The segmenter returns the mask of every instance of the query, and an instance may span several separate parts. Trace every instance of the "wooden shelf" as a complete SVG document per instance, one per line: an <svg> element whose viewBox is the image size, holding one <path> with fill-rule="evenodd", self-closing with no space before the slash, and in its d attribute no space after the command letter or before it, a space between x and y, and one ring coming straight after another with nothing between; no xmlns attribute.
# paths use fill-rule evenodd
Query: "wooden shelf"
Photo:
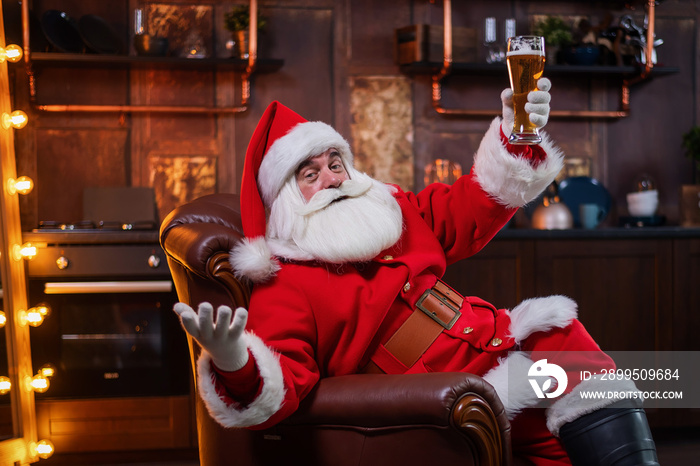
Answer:
<svg viewBox="0 0 700 466"><path fill-rule="evenodd" d="M631 77L639 75L642 70L633 66L607 66L593 65L589 66L581 65L546 65L545 70L546 75L579 75L583 77ZM507 67L505 63L492 64L482 63L452 63L450 75L472 75L476 74L487 75L500 75L507 72ZM442 67L442 63L436 62L416 62L400 66L401 72L408 75L433 75L439 72ZM678 67L669 67L657 66L652 69L651 76L658 76L674 74L680 72Z"/></svg>
<svg viewBox="0 0 700 466"><path fill-rule="evenodd" d="M99 67L127 67L136 68L140 67L147 68L155 67L172 68L213 68L220 69L229 68L233 71L245 71L249 60L229 58L193 58L138 56L60 53L33 52L30 57L34 66L59 66L64 65L68 66ZM263 59L257 58L255 71L263 73L277 71L284 65L284 59Z"/></svg>

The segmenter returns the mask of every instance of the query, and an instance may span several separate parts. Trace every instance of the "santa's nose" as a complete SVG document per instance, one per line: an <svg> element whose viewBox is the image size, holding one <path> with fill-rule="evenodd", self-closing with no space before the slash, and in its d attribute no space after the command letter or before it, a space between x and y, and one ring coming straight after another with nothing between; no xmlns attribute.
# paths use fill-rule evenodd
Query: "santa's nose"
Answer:
<svg viewBox="0 0 700 466"><path fill-rule="evenodd" d="M322 170L320 175L323 189L334 188L338 188L341 184L343 180L339 174L334 172L326 168Z"/></svg>

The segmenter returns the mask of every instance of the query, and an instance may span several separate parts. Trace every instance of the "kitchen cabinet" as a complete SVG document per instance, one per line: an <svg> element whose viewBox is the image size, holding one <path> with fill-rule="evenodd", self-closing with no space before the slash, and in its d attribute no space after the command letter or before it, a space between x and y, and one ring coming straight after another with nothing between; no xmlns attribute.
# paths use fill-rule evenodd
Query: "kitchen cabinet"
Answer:
<svg viewBox="0 0 700 466"><path fill-rule="evenodd" d="M37 427L40 438L50 438L56 449L56 458L62 458L68 453L92 453L98 456L101 452L125 450L133 451L156 450L192 449L197 445L194 436L194 414L190 397L185 395L167 397L58 400L36 401Z"/></svg>
<svg viewBox="0 0 700 466"><path fill-rule="evenodd" d="M697 337L697 330L700 326L700 287L700 229L662 227L657 228L542 231L534 230L504 230L477 255L449 266L444 280L462 294L480 296L499 307L512 308L524 299L559 294L568 296L578 303L579 319L604 351L700 351L700 341ZM648 414L652 427L675 426L700 426L700 411L680 409L653 410Z"/></svg>
<svg viewBox="0 0 700 466"><path fill-rule="evenodd" d="M581 230L542 231L534 230L504 230L478 254L448 267L445 279L461 293L479 296L500 307L511 308L526 298L556 294L567 295L578 302L580 319L603 349L611 351L700 351L700 342L693 333L699 324L700 292L696 284L700 282L700 229L667 228L659 227L645 231L616 228L589 231Z"/></svg>

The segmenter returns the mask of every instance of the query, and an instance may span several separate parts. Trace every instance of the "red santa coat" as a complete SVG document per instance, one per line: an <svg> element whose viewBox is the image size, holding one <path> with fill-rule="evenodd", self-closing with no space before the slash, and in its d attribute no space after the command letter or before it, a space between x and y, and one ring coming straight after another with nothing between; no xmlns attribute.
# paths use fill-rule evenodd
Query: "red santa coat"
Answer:
<svg viewBox="0 0 700 466"><path fill-rule="evenodd" d="M271 426L292 414L321 377L359 373L373 355L382 353L382 346L411 314L419 297L442 276L447 265L475 254L485 246L513 215L519 203L529 201L522 189L503 188L489 178L490 165L479 164L479 158L494 158L494 150L515 160L497 139L498 148L480 147L474 170L451 186L435 184L416 194L397 190L395 196L403 212L404 234L396 244L368 263L339 265L281 260L281 268L270 281L255 286L252 292L246 337L248 346L263 385L256 398L245 406L227 393L222 380L236 381L236 372L219 377L204 352L198 367L201 394L212 416L225 426L263 428ZM412 368L383 364L383 369L389 373L444 371L461 371L484 375L496 388L508 409L515 413L536 399L528 386L528 395L517 394L509 402L507 384L502 381L507 365L494 370L501 358L517 344L532 350L569 349L596 351L597 346L576 320L576 304L564 296L527 301L509 313L475 297L467 297L456 325L443 332ZM544 188L558 171L545 161L539 167L530 167L525 185L531 186L535 177ZM560 157L546 141L545 151ZM561 329L549 337L541 332L553 329ZM493 136L487 133L486 144L494 145ZM495 123L490 130L498 138ZM507 189L517 193L513 200ZM527 339L535 331L540 336ZM528 161L518 160L519 164L529 165ZM251 374L250 369L239 374Z"/></svg>

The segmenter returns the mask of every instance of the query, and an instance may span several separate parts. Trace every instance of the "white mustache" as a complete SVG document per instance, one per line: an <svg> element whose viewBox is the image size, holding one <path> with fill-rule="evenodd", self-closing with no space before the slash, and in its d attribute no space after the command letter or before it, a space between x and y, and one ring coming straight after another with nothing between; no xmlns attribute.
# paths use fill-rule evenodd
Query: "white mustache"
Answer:
<svg viewBox="0 0 700 466"><path fill-rule="evenodd" d="M365 180L346 180L337 188L329 188L320 190L310 199L308 203L295 209L296 213L301 216L307 216L325 208L335 201L346 198L355 198L361 196L371 189L372 185L372 179Z"/></svg>

